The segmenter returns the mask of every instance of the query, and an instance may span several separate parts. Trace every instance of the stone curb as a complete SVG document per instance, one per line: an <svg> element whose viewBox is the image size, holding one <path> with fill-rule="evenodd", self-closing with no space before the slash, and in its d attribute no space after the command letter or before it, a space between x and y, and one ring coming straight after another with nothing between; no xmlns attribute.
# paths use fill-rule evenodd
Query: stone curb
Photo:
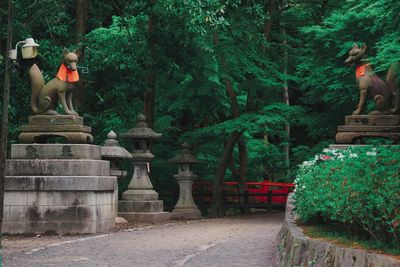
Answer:
<svg viewBox="0 0 400 267"><path fill-rule="evenodd" d="M293 194L289 194L285 214L285 220L281 229L276 239L276 266L281 267L295 266L338 267L362 267L366 266L371 267L400 267L400 260L379 254L368 252L363 250L339 247L333 244L327 242L309 238L304 235L302 229L295 224L295 221L297 216L294 211L293 198Z"/></svg>

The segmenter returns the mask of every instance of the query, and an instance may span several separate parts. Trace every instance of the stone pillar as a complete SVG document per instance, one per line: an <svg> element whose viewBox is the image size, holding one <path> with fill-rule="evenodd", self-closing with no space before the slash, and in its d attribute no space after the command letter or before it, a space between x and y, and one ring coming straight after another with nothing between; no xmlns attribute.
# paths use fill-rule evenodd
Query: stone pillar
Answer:
<svg viewBox="0 0 400 267"><path fill-rule="evenodd" d="M158 193L154 190L149 176L151 159L155 156L149 151L151 151L152 140L161 137L161 134L155 132L147 126L145 115L138 115L137 120L137 125L126 133L120 135L124 138L127 138L133 140L132 159L134 167L134 172L130 183L127 190L122 195L122 199L119 203L118 211L119 211L118 215L124 218L130 222L147 222L154 223L169 220L170 216L169 212L163 212L163 201L158 199Z"/></svg>
<svg viewBox="0 0 400 267"><path fill-rule="evenodd" d="M179 154L168 162L178 165L178 174L175 174L174 176L178 183L180 190L179 200L178 201L172 212L172 218L177 219L196 219L201 218L201 213L194 201L192 195L192 186L194 181L198 176L193 173L191 164L200 163L190 152L190 147L186 142L182 146L183 148L180 154Z"/></svg>

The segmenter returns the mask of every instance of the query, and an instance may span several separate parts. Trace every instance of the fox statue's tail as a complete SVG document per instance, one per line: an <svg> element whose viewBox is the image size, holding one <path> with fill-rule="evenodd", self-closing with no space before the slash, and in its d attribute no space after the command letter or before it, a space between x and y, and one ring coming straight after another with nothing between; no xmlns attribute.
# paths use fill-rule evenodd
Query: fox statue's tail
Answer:
<svg viewBox="0 0 400 267"><path fill-rule="evenodd" d="M391 109L391 114L398 114L400 110L400 95L398 85L398 74L400 70L400 63L396 63L392 64L388 71L386 81L388 88L392 93L393 95L394 107L395 108Z"/></svg>
<svg viewBox="0 0 400 267"><path fill-rule="evenodd" d="M33 64L29 71L29 73L31 81L31 108L34 114L38 113L39 112L38 101L38 96L40 92L40 90L44 87L45 83L44 78L42 73L36 64Z"/></svg>

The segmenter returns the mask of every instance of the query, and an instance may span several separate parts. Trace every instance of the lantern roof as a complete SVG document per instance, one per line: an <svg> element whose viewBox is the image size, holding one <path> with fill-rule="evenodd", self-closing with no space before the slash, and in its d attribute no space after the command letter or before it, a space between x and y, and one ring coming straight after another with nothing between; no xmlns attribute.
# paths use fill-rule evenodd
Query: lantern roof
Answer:
<svg viewBox="0 0 400 267"><path fill-rule="evenodd" d="M124 148L119 145L117 139L117 135L114 131L110 131L107 135L107 139L104 144L101 148L102 157L105 158L132 158L132 155Z"/></svg>
<svg viewBox="0 0 400 267"><path fill-rule="evenodd" d="M182 145L182 149L180 153L173 158L167 161L170 163L175 164L196 163L201 163L201 161L197 160L190 150L191 146L187 143L185 141Z"/></svg>
<svg viewBox="0 0 400 267"><path fill-rule="evenodd" d="M146 118L143 114L139 114L137 117L137 122L135 127L130 129L125 133L121 134L121 137L125 138L136 139L156 139L161 138L162 134L156 132L150 128L148 126L146 122Z"/></svg>

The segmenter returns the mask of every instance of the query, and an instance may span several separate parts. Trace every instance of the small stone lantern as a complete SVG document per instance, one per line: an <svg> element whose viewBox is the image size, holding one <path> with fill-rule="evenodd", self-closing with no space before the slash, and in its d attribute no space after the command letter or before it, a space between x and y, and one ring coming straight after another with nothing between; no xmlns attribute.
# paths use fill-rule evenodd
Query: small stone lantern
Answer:
<svg viewBox="0 0 400 267"><path fill-rule="evenodd" d="M123 177L127 176L127 172L119 169L119 163L118 163L120 159L128 159L132 158L132 155L124 148L119 145L117 139L117 135L114 131L110 131L107 135L107 139L104 144L101 148L102 156L102 158L109 161L110 163L110 175L112 176L116 176L119 183Z"/></svg>
<svg viewBox="0 0 400 267"><path fill-rule="evenodd" d="M119 216L124 218L131 222L139 222L137 221L153 223L169 220L170 214L166 212L163 212L163 202L158 199L158 193L154 190L149 176L150 168L150 163L154 155L151 153L152 141L161 137L162 133L157 133L147 126L146 122L146 118L143 114L137 115L137 123L135 127L122 134L121 137L131 139L133 143L132 152L132 159L134 167L134 172L130 183L127 190L122 195L122 199L119 203L118 209L119 211Z"/></svg>
<svg viewBox="0 0 400 267"><path fill-rule="evenodd" d="M145 190L152 190L153 188L152 184L148 175L150 171L150 162L154 156L151 152L151 150L153 139L161 138L162 134L161 133L157 133L147 126L146 122L146 118L143 114L137 115L137 123L135 127L120 135L123 138L130 139L133 141L132 154L132 160L134 163L134 172L133 177L128 187L127 191L122 194L130 194L128 191L140 189Z"/></svg>
<svg viewBox="0 0 400 267"><path fill-rule="evenodd" d="M169 163L176 164L178 165L178 174L173 175L177 181L179 185L180 191L179 199L172 213L172 218L177 219L196 219L201 218L201 212L197 207L193 199L192 194L192 185L194 181L198 176L193 173L192 166L193 164L202 163L193 156L190 150L190 145L186 143L182 143L182 148L183 148L179 154L169 161Z"/></svg>

